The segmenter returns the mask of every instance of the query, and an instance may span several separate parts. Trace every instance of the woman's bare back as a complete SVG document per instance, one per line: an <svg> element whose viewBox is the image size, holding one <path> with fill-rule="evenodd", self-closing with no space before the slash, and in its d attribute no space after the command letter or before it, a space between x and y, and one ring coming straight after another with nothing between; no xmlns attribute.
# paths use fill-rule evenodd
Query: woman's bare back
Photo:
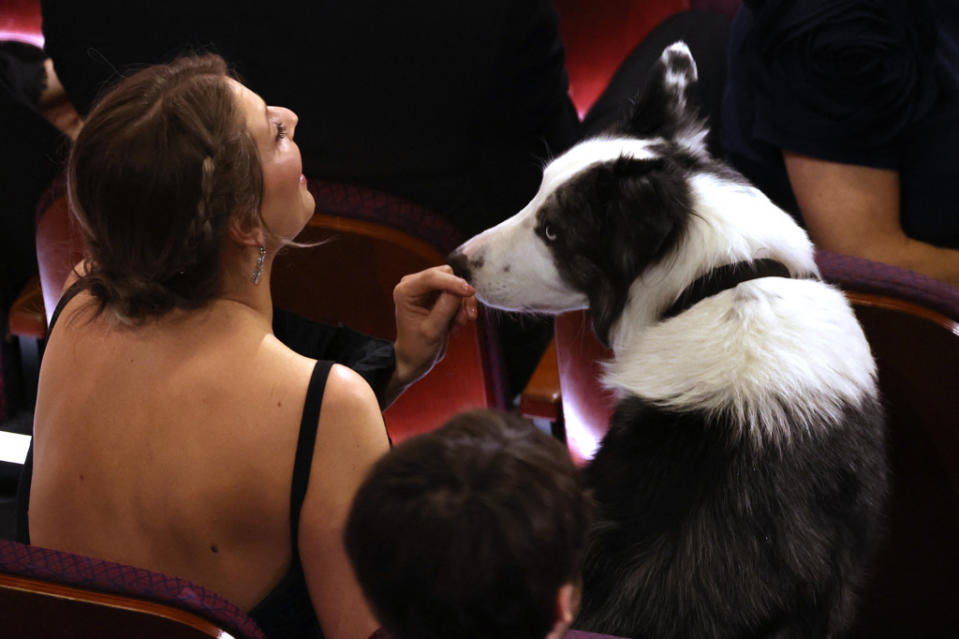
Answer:
<svg viewBox="0 0 959 639"><path fill-rule="evenodd" d="M176 312L138 327L121 326L107 313L95 317L83 293L62 314L45 353L37 407L30 523L31 542L127 563L185 577L212 588L242 607L251 608L280 578L290 563L289 510L290 479L305 395L314 362L290 351L273 337L264 319L235 302L217 301L202 311Z"/></svg>

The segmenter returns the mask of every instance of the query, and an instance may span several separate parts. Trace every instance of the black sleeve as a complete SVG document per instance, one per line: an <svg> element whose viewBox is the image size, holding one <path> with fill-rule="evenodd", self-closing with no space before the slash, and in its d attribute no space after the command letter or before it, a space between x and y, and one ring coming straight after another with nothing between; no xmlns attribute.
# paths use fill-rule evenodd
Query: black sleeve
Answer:
<svg viewBox="0 0 959 639"><path fill-rule="evenodd" d="M578 121L573 104L568 95L569 83L565 65L565 51L559 29L559 18L550 0L538 0L534 2L507 2L504 31L494 69L498 84L499 93L491 97L494 107L500 109L496 124L519 135L538 136L552 154L563 151L575 141L578 133Z"/></svg>
<svg viewBox="0 0 959 639"><path fill-rule="evenodd" d="M72 103L80 115L86 117L101 87L113 76L113 72L101 50L102 46L99 35L99 25L103 12L99 2L79 3L68 0L42 0L42 23L45 51L52 60L59 79Z"/></svg>
<svg viewBox="0 0 959 639"><path fill-rule="evenodd" d="M295 352L310 358L329 360L349 367L365 378L374 391L382 408L387 386L395 368L395 356L393 344L386 340L370 337L342 325L334 326L311 321L279 308L274 308L273 330L277 338Z"/></svg>
<svg viewBox="0 0 959 639"><path fill-rule="evenodd" d="M524 206L537 191L542 177L542 168L545 162L567 150L579 137L579 118L568 94L569 84L565 66L565 52L559 30L557 13L549 0L512 1L506 3L495 29L497 41L494 59L481 71L489 75L488 90L479 95L485 108L476 120L475 165L483 168L475 177L486 211L471 211L467 224L462 227L468 234L476 233L498 223Z"/></svg>

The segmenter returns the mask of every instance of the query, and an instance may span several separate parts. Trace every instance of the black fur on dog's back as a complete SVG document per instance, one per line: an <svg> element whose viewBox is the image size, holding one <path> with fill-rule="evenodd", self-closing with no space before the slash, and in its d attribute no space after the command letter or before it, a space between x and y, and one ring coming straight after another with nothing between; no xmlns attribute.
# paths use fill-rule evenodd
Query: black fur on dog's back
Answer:
<svg viewBox="0 0 959 639"><path fill-rule="evenodd" d="M696 411L683 413L658 409L635 397L620 402L601 446L586 472L600 509L585 564L582 610L574 626L629 637L826 637L831 629L848 625L864 566L881 537L875 516L885 497L885 441L874 433L882 411L875 400L860 408L848 407L846 424L822 433L799 435L788 448L769 447L758 451L748 439L731 436L735 428Z"/></svg>

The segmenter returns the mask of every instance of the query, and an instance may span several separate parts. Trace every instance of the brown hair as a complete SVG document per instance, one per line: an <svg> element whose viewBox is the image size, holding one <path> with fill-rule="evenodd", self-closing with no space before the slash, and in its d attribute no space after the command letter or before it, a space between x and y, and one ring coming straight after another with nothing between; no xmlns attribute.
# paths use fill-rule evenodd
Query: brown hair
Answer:
<svg viewBox="0 0 959 639"><path fill-rule="evenodd" d="M578 582L594 507L582 476L571 460L565 446L518 416L498 411L480 410L458 415L440 429L403 441L374 465L354 498L344 535L346 549L361 587L383 628L400 639L496 638L503 639L540 639L548 633L556 618L557 593L563 584Z"/></svg>
<svg viewBox="0 0 959 639"><path fill-rule="evenodd" d="M149 67L127 77L106 94L89 115L71 151L67 169L70 204L85 236L89 269L77 285L87 289L100 304L100 311L109 308L126 320L139 321L178 308L198 308L214 297L220 290L220 254L230 220L236 218L247 228L257 221L264 182L256 142L248 131L228 78L233 77L223 59L214 55L181 57L171 63Z"/></svg>

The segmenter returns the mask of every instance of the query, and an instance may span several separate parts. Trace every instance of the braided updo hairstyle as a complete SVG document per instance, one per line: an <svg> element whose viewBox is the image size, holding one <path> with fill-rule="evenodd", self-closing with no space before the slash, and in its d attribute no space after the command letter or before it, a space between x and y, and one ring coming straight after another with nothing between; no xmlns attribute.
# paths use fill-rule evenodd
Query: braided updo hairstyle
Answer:
<svg viewBox="0 0 959 639"><path fill-rule="evenodd" d="M100 304L100 312L108 308L124 320L136 322L179 308L200 308L220 291L220 255L230 220L235 219L246 229L257 223L263 189L263 178L256 142L248 130L228 78L232 77L224 60L214 55L182 57L169 64L148 67L126 78L106 94L89 115L71 151L67 170L70 204L85 237L88 270L76 285L87 289Z"/></svg>

